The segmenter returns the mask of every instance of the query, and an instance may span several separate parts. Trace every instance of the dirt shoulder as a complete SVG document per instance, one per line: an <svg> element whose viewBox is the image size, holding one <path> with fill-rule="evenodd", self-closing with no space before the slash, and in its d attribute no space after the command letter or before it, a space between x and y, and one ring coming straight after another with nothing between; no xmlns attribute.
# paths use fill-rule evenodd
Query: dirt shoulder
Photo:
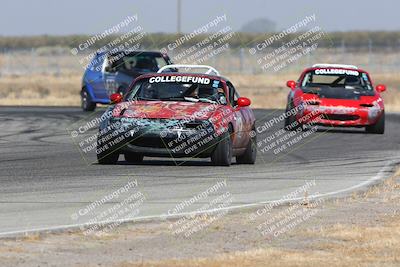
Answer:
<svg viewBox="0 0 400 267"><path fill-rule="evenodd" d="M144 223L126 224L103 236L85 235L81 232L72 232L53 234L31 235L21 238L0 240L0 266L184 266L328 266L400 266L400 170L395 175L384 183L374 187L366 192L355 194L344 199L325 201L309 201L306 196L303 201L286 206L274 207L267 206L245 211L225 214L196 232L186 236L181 232L172 230L178 220L168 220L156 223Z"/></svg>

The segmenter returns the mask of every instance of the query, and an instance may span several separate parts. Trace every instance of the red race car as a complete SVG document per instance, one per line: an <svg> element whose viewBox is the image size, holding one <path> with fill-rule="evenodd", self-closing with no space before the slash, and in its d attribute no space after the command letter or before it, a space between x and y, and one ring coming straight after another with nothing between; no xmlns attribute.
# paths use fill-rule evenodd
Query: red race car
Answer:
<svg viewBox="0 0 400 267"><path fill-rule="evenodd" d="M331 64L317 64L304 70L297 82L288 80L287 85L291 90L288 96L285 118L285 128L289 130L299 129L308 124L331 126L365 127L367 132L379 134L383 134L385 127L385 119L384 104L380 93L386 90L386 86L381 84L374 88L371 78L367 72L351 65Z"/></svg>
<svg viewBox="0 0 400 267"><path fill-rule="evenodd" d="M133 82L125 95L114 94L109 97L113 103L101 118L100 128L97 140L97 156L99 164L112 164L117 162L120 154L124 154L126 162L141 162L144 156L157 157L210 157L213 165L226 166L231 165L232 157L236 157L236 163L254 164L256 159L255 134L255 118L253 111L249 108L250 102L249 98L240 97L233 84L223 77L213 68L208 66L178 65L166 65L156 73L142 75ZM205 74L199 73L181 73L177 72L179 68L204 68L208 70Z"/></svg>

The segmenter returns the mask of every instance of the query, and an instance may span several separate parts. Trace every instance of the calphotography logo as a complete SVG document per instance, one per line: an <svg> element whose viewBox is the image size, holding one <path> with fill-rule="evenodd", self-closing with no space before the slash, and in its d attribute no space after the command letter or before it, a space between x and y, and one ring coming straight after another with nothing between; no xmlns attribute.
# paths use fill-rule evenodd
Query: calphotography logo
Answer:
<svg viewBox="0 0 400 267"><path fill-rule="evenodd" d="M178 48L179 46L183 45L187 41L189 41L195 37L199 35L204 34L210 31L214 28L218 26L218 25L227 21L227 16L228 15L224 14L223 15L219 15L217 16L206 24L196 29L192 32L188 34L184 35L175 41L167 45L166 48L162 48L161 51L166 52L171 51ZM165 49L167 48L168 50Z"/></svg>
<svg viewBox="0 0 400 267"><path fill-rule="evenodd" d="M315 52L318 47L323 43L328 36L317 23L317 17L315 13L304 17L303 19L277 34L272 34L271 36L259 43L249 49L249 53L254 56L258 53L257 63L264 72L269 71L277 72L299 61L303 57Z"/></svg>
<svg viewBox="0 0 400 267"><path fill-rule="evenodd" d="M180 219L169 224L169 228L176 237L181 236L185 238L188 238L194 234L208 227L213 223L220 219L228 213L230 205L232 205L233 197L230 192L225 189L227 185L226 179L218 182L207 189L180 203L173 208L168 210L167 214L163 215L164 218L168 218L168 216L183 215ZM201 206L193 210L193 207L201 205ZM214 197L216 193L218 197Z"/></svg>
<svg viewBox="0 0 400 267"><path fill-rule="evenodd" d="M86 206L81 208L76 212L71 215L71 218L74 222L79 224L84 235L88 235L92 234L98 236L106 234L113 230L118 226L125 221L134 219L140 212L140 207L146 199L143 193L137 190L138 184L138 180L128 181L127 184L93 202ZM120 201L107 208L107 203L115 203L116 199Z"/></svg>

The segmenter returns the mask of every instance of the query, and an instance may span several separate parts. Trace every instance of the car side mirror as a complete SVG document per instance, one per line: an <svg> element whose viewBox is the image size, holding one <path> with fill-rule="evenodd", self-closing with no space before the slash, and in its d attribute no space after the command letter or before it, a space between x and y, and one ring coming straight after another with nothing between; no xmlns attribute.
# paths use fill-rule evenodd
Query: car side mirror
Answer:
<svg viewBox="0 0 400 267"><path fill-rule="evenodd" d="M286 86L290 88L292 91L296 86L296 82L292 80L288 80L290 81L287 81Z"/></svg>
<svg viewBox="0 0 400 267"><path fill-rule="evenodd" d="M250 106L251 102L252 101L248 98L244 97L239 97L237 101L238 108L239 107L245 107Z"/></svg>
<svg viewBox="0 0 400 267"><path fill-rule="evenodd" d="M379 83L376 87L376 91L378 92L382 92L386 91L386 85L380 84Z"/></svg>
<svg viewBox="0 0 400 267"><path fill-rule="evenodd" d="M122 96L122 95L118 93L115 93L110 95L110 100L111 104L116 104L121 102L123 97Z"/></svg>

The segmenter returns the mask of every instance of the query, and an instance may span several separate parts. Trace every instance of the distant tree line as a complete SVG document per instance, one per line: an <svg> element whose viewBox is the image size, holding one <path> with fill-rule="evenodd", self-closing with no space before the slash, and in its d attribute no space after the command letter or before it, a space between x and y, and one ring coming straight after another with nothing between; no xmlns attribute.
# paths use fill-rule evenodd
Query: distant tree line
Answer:
<svg viewBox="0 0 400 267"><path fill-rule="evenodd" d="M319 47L334 47L336 48L345 47L349 49L358 49L383 48L385 47L395 49L400 48L400 32L377 31L373 32L335 32L327 33L319 43ZM90 39L92 35L76 35L60 36L43 35L39 36L24 36L18 37L0 36L0 52L10 49L24 49L44 47L50 47L57 46L69 48L74 48ZM181 35L174 34L152 33L144 36L140 42L146 49L159 49L175 42ZM256 33L237 33L229 40L230 48L251 47L275 34L269 33L264 34ZM115 40L117 36L108 36L105 38L97 41L90 47L96 49L104 46ZM185 42L182 46L192 46L208 37L205 34L196 36ZM276 47L280 46L283 42L289 42L301 33L297 33L288 35L271 45Z"/></svg>

